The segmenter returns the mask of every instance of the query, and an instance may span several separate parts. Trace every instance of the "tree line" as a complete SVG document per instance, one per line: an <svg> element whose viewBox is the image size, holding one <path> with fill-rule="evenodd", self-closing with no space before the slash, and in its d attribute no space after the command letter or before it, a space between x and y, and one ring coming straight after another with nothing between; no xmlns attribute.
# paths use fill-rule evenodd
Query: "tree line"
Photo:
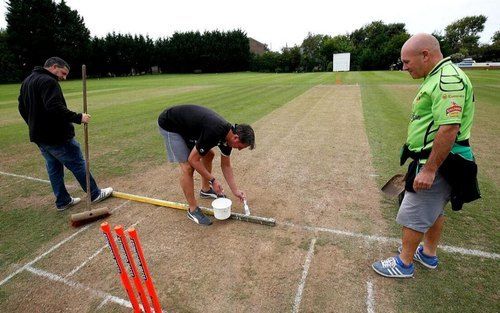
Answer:
<svg viewBox="0 0 500 313"><path fill-rule="evenodd" d="M250 70L257 71L275 72L316 71L332 71L332 54L347 52L351 53L350 70L378 70L401 69L400 52L401 46L410 36L403 23L385 24L381 21L375 21L356 30L349 34L332 36L309 33L300 46L286 47L279 52L269 51L260 56L253 56ZM468 56L479 62L500 62L500 30L495 32L491 44L479 44L479 38L487 18L482 15L465 17L454 22L447 26L443 32L434 32L433 34L439 41L444 56L451 56L454 62L458 62Z"/></svg>
<svg viewBox="0 0 500 313"><path fill-rule="evenodd" d="M381 21L375 21L356 30L349 34L333 36L309 33L300 45L284 48L279 52L268 51L261 55L250 54L249 38L243 30L199 32L177 32L167 38L153 39L148 36L110 33L103 37L91 37L82 17L63 0L57 3L52 0L9 0L7 4L7 28L0 31L0 82L18 82L32 70L34 66L40 65L49 57L57 55L70 62L72 77L80 77L80 64L88 64L88 76L101 77L131 75L155 72L170 73L192 73L250 71L269 72L303 72L332 70L332 53L351 52L351 70L384 70L400 67L399 57L401 45L410 37L403 23L385 24ZM478 40L487 18L482 15L463 18L447 26L443 32L434 34L441 43L444 56L452 55L456 61L469 55L480 61L500 61L500 31L496 32L491 44L479 45Z"/></svg>

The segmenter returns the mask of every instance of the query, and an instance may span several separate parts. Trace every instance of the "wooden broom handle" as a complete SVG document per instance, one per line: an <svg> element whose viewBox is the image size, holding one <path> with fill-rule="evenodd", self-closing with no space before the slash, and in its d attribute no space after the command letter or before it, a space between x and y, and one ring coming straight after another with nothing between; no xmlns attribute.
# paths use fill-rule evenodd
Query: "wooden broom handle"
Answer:
<svg viewBox="0 0 500 313"><path fill-rule="evenodd" d="M86 209L90 211L91 201L90 179L89 158L89 153L88 130L88 124L84 122L84 143L85 157L86 179L86 189L87 193L86 198ZM87 114L87 97L86 74L86 65L82 65L82 72L83 94L83 113Z"/></svg>

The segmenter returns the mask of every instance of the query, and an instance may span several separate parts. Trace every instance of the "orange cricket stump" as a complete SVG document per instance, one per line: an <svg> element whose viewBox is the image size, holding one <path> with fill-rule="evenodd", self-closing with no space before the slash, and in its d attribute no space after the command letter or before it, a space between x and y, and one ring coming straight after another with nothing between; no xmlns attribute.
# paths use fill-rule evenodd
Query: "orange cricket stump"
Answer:
<svg viewBox="0 0 500 313"><path fill-rule="evenodd" d="M129 266L134 283L137 291L141 300L143 307L145 313L150 313L151 309L141 281L139 277L138 271L132 254L126 238L125 233L122 226L120 225L113 227L116 233L125 253L126 259L125 259Z"/></svg>
<svg viewBox="0 0 500 313"><path fill-rule="evenodd" d="M135 228L129 228L127 231L135 251L138 256L139 260L139 265L143 273L142 277L145 283L150 297L154 308L155 312L162 312L162 310L155 288L150 272L147 265L137 232Z"/></svg>
<svg viewBox="0 0 500 313"><path fill-rule="evenodd" d="M114 258L118 267L118 271L121 279L122 284L127 293L132 306L135 313L140 313L141 311L139 304L136 298L129 279L127 273L120 256L120 252L111 232L110 226L107 222L101 223L101 230L105 236Z"/></svg>

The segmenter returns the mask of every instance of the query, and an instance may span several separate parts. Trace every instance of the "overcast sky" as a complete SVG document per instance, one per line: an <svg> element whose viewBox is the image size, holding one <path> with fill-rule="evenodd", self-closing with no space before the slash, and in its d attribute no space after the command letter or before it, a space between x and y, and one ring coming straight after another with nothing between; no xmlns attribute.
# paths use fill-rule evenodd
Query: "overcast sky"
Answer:
<svg viewBox="0 0 500 313"><path fill-rule="evenodd" d="M351 32L375 20L381 20L385 23L405 23L408 33L441 31L452 22L466 16L484 14L488 19L479 42L488 43L495 31L500 30L500 6L498 0L458 0L448 1L430 0L408 1L380 0L376 1L292 0L255 0L249 1L227 0L163 0L66 0L67 5L80 13L92 35L101 37L111 32L148 35L154 39L161 37L168 37L175 32L220 30L224 31L238 29L245 31L248 36L268 45L273 50L277 51L286 46L300 45L309 32L333 36ZM6 0L0 0L0 28L5 28Z"/></svg>

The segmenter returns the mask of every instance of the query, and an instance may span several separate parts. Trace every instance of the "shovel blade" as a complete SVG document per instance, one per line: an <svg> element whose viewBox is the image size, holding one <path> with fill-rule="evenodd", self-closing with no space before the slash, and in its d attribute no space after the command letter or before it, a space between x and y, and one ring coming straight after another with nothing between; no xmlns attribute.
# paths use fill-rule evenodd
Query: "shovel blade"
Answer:
<svg viewBox="0 0 500 313"><path fill-rule="evenodd" d="M387 195L391 197L395 197L397 196L403 192L405 188L405 175L401 174L396 174L388 180L386 184L383 186L381 190Z"/></svg>

